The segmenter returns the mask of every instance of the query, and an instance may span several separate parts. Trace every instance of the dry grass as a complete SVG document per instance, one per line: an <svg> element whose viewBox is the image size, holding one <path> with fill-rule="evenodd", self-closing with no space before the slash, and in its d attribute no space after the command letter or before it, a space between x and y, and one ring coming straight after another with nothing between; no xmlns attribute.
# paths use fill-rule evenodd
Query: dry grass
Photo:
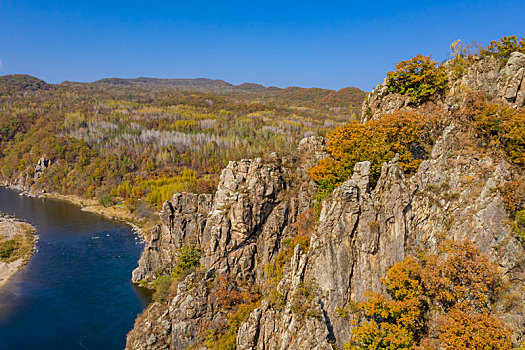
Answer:
<svg viewBox="0 0 525 350"><path fill-rule="evenodd" d="M34 234L35 230L32 226L26 223L13 220L13 219L0 218L0 253L4 253L0 260L7 263L22 259L24 264L28 262L32 254L34 246L35 240Z"/></svg>

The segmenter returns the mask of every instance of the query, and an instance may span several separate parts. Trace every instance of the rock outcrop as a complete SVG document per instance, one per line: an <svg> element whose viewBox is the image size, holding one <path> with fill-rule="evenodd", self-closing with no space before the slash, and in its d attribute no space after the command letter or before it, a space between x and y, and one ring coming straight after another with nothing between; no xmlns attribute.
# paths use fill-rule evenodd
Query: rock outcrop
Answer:
<svg viewBox="0 0 525 350"><path fill-rule="evenodd" d="M56 164L56 161L54 159L50 159L45 156L41 156L35 165L30 165L22 172L17 176L5 182L4 185L21 191L29 195L34 196L39 196L39 194L44 192L47 190L41 185L40 181L44 174L52 165Z"/></svg>
<svg viewBox="0 0 525 350"><path fill-rule="evenodd" d="M525 281L523 246L512 236L498 187L509 179L508 163L488 156L481 158L464 145L472 142L456 125L450 125L436 143L430 159L423 162L416 174L407 180L396 159L384 165L375 189L369 187L369 162L357 163L352 179L340 186L324 204L307 253L302 252L297 245L276 289L282 299L278 308L266 296L241 326L237 334L237 349L331 349L334 343L341 348L349 339L351 319L341 316L338 311L346 305L362 301L366 290L382 290L380 279L392 265L420 249L435 250L442 236L475 240L482 252L494 258L512 281ZM157 349L169 343L173 349L184 349L188 346L199 344L208 325L224 322L225 313L214 304L209 286L220 275L249 284L249 289L264 290L264 266L283 250L282 240L291 236L292 226L299 213L313 206L312 183L291 175L295 164L284 161L256 159L230 163L223 173L211 207L209 206L212 196L177 194L171 202L163 205L161 235L152 237L145 249L139 270L152 272L171 260L170 250L186 242L197 242L205 248L202 263L206 270L200 277L193 273L178 285L175 297L166 305L156 303L145 311L128 337L128 349ZM525 319L521 305L507 312L508 322L516 329L523 329ZM305 297L304 288L310 288L311 295ZM516 282L514 289L523 288L522 282ZM208 215L198 212L209 207Z"/></svg>
<svg viewBox="0 0 525 350"><path fill-rule="evenodd" d="M145 248L139 261L139 266L132 272L132 281L137 283L142 280L146 280L150 281L156 277L155 275L170 271L177 249L181 248L184 244L201 244L202 233L205 227L207 215L211 208L213 196L208 194L176 193L171 200L164 202L160 215L161 223L154 228L146 240Z"/></svg>
<svg viewBox="0 0 525 350"><path fill-rule="evenodd" d="M301 160L281 159L273 155L268 159L243 160L229 163L222 173L215 195L200 195L198 200L192 194L176 194L171 202L165 202L161 214L161 225L155 228L147 242L139 266L132 275L135 281L154 277L155 271L168 270L173 259L173 250L185 243L198 243L204 250L201 262L206 269L201 275L192 274L178 284L176 295L165 308L165 315L157 310L163 307L156 303L145 311L128 337L128 347L139 349L154 348L159 341L151 342L151 333L158 339L163 339L164 328L157 333L152 328L152 317L163 317L170 321L171 346L176 349L183 349L202 340L202 333L207 326L224 322L226 313L217 306L210 286L217 277L225 275L231 282L246 285L248 290L259 290L264 283L264 268L282 249L282 240L292 237L293 229L290 225L295 221L297 214L311 208L315 201L315 185L307 180L306 168L324 156L322 149L324 143L322 138L314 137L302 142L304 156ZM294 271L305 270L305 260ZM286 344L286 340L274 339L274 344ZM298 342L312 341L311 334L305 333L309 338ZM208 208L208 214L200 216L204 208ZM261 308L269 308L268 304L263 301ZM272 332L261 336L274 337ZM284 291L289 287L280 287ZM295 335L292 328L289 333ZM296 290L299 282L295 281Z"/></svg>
<svg viewBox="0 0 525 350"><path fill-rule="evenodd" d="M494 101L508 104L512 106L521 107L525 106L525 54L518 52L513 52L502 67L500 60L490 56L482 58L475 56L471 58L472 62L459 77L455 77L450 61L445 64L449 78L449 92L443 101L434 101L441 109L449 109L458 103L458 98L467 90L481 92ZM397 110L421 108L421 106L409 105L409 96L388 92L386 78L364 99L362 107L362 117L364 121L379 118L383 115L391 113Z"/></svg>
<svg viewBox="0 0 525 350"><path fill-rule="evenodd" d="M42 176L43 172L53 164L53 161L50 159L43 157L41 157L35 166L35 173L34 175L35 179L39 179Z"/></svg>
<svg viewBox="0 0 525 350"><path fill-rule="evenodd" d="M127 340L127 349L206 349L206 340L214 331L227 329L231 309L239 305L224 307L221 296L243 303L235 295L252 295L245 298L253 307L235 332L236 349L324 349L343 348L351 335L352 318L340 311L363 300L365 291L383 291L384 287L380 280L393 264L423 251L435 252L444 238L473 240L483 252L499 265L514 294L521 295L525 289L525 249L513 234L500 188L517 175L523 177L523 169L518 169L503 158L475 146L477 142L472 133L454 118L454 110L444 102L438 109L445 125L435 143L429 159L423 161L415 174L407 179L396 157L383 165L379 180L373 187L369 180L370 162L356 163L352 178L341 185L323 202L319 220L311 227L309 248L289 247L290 240L297 235L300 216L315 206L316 185L308 177L306 170L325 156L323 138L312 137L299 142L299 157L292 159L280 158L273 154L267 158L232 162L223 170L217 190L213 195L176 194L171 201L164 204L160 224L147 242L139 267L133 274L134 281L155 278L155 271L169 271L174 258L173 252L185 244L196 243L202 247L201 269L178 281L168 301L154 303L140 315ZM491 94L506 104L523 105L523 54L513 54L502 70L488 58L470 67L460 84ZM371 93L364 106L370 110L372 118L391 110L407 107L407 97L388 94L383 84ZM522 299L501 307L501 316L515 331L516 340L525 338L525 303ZM270 278L267 266L276 266L281 262L282 273Z"/></svg>
<svg viewBox="0 0 525 350"><path fill-rule="evenodd" d="M498 96L504 98L509 103L514 104L517 106L525 106L525 54L517 52L511 53L511 55L504 69L500 73L497 85Z"/></svg>

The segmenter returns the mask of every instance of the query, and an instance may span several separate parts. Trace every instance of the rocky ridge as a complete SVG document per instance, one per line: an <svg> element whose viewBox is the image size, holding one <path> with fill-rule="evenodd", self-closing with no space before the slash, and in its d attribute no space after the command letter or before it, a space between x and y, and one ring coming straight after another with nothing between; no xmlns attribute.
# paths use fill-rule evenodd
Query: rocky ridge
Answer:
<svg viewBox="0 0 525 350"><path fill-rule="evenodd" d="M6 186L18 190L27 195L32 196L38 196L42 193L45 193L46 191L42 186L36 186L37 180L41 178L47 169L55 163L55 161L44 156L45 157L40 157L36 164L27 166L27 170L31 170L24 176L21 174L18 176L2 184Z"/></svg>
<svg viewBox="0 0 525 350"><path fill-rule="evenodd" d="M525 54L518 52L514 52L502 68L501 61L491 56L484 57L474 56L473 61L459 78L455 77L451 61L445 63L450 82L449 86L450 90L446 97L443 101L434 101L440 108L448 110L457 106L466 91L474 91L481 92L491 100L519 107L525 106ZM367 120L381 118L382 115L391 113L397 110L421 108L421 106L409 106L409 96L389 92L387 86L387 78L365 97L362 107L362 119Z"/></svg>
<svg viewBox="0 0 525 350"><path fill-rule="evenodd" d="M514 236L499 188L517 174L523 177L523 172L502 158L473 146L477 141L454 115L461 106L464 88L481 91L503 104L523 106L525 55L514 53L502 69L488 57L471 66L460 80L453 83L450 95L442 102L436 103L440 119L446 122L428 159L423 161L414 175L407 179L396 159L384 164L377 184L372 189L369 179L370 162L356 164L352 178L341 185L324 201L318 222L312 227L309 248L305 251L298 245L293 248L284 265L281 278L272 287L265 267L279 259L288 248L285 244L297 234L296 225L299 215L314 207L316 187L306 174L306 169L324 156L324 139L316 137L301 140L298 159L279 158L275 154L268 158L231 162L223 171L215 195L175 194L172 200L164 204L160 224L147 242L139 267L133 274L134 281L154 279L156 271L170 271L174 249L194 242L203 247L202 268L177 283L167 302L155 302L140 315L127 340L127 349L205 349L211 331L227 324L228 309L223 307L217 297L217 281L226 281L226 291L231 295L240 289L258 294L260 300L239 327L235 336L236 349L325 349L342 348L349 339L353 320L340 310L364 300L363 292L384 290L380 280L391 266L408 255L426 251L436 251L443 238L474 240L482 252L498 263L507 281L512 281L510 293L521 296L525 290L525 252L523 246ZM396 109L409 108L406 97L388 93L381 83L363 103L364 115L374 118ZM516 341L525 338L525 304L522 300L500 307L501 317L515 330Z"/></svg>

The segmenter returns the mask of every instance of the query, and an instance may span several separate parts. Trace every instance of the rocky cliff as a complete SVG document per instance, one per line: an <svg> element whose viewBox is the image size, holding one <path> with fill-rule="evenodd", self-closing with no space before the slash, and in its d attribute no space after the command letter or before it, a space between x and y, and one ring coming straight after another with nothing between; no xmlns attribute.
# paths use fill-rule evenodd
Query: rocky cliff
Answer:
<svg viewBox="0 0 525 350"><path fill-rule="evenodd" d="M21 173L17 176L4 182L3 184L9 187L14 188L23 192L33 195L37 195L46 191L44 187L36 185L37 180L41 178L46 171L55 163L55 161L46 157L42 157L33 165L29 165L26 169L24 173Z"/></svg>
<svg viewBox="0 0 525 350"><path fill-rule="evenodd" d="M461 121L457 113L464 105L465 89L481 91L503 104L516 107L524 104L525 55L514 53L503 68L488 58L472 65L460 79L454 82L446 99L433 103L433 111L443 122L429 159L424 160L415 174L407 179L396 158L383 165L379 181L372 187L369 177L370 163L365 161L356 165L351 179L343 183L323 202L318 220L308 221L306 214L313 211L317 186L307 176L306 169L325 156L323 139L315 136L301 141L297 158L280 158L274 154L267 158L232 162L223 170L218 188L213 195L177 194L162 207L161 221L148 240L138 268L133 274L134 281L154 279L158 274L171 271L178 247L196 243L202 247L201 268L175 282L166 301L153 302L139 317L127 340L127 349L156 349L219 348L217 342L224 340L216 334L229 335L237 349L342 349L350 337L352 318L340 311L363 300L365 291L385 289L380 280L394 263L423 251L436 251L444 238L467 239L476 243L481 251L497 263L510 287L509 292L519 296L525 291L525 250L511 230L511 222L503 201L502 186L509 181L524 176L523 170L497 154L483 149L471 131ZM364 102L364 115L375 118L394 109L409 108L405 96L388 93L383 83ZM515 302L501 306L501 318L515 330L515 342L525 337L525 303L521 297ZM297 243L304 231L310 239L306 245ZM235 318L239 310L245 310L245 317Z"/></svg>
<svg viewBox="0 0 525 350"><path fill-rule="evenodd" d="M445 62L449 79L449 92L444 100L432 101L440 107L446 110L456 107L466 91L476 91L485 94L489 99L517 107L525 107L525 54L518 52L513 52L502 68L502 61L491 56L483 57L475 56L471 58L469 64L460 75L453 69L451 61ZM386 77L365 99L362 106L362 119L367 120L381 118L381 116L402 109L421 109L423 106L411 106L409 102L410 96L396 93L389 93Z"/></svg>

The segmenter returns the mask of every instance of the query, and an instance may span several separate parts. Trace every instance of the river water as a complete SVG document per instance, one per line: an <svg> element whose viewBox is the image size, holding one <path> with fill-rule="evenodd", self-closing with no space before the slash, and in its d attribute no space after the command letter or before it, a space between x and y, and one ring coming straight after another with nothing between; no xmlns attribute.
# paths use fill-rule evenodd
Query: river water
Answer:
<svg viewBox="0 0 525 350"><path fill-rule="evenodd" d="M36 227L38 238L35 253L28 264L11 279L9 283L0 289L0 350L93 349L124 349L126 333L133 327L134 320L150 300L148 294L130 282L131 272L135 268L143 246L129 226L91 213L81 211L79 207L63 201L25 197L12 190L0 186L0 212L22 219Z"/></svg>

